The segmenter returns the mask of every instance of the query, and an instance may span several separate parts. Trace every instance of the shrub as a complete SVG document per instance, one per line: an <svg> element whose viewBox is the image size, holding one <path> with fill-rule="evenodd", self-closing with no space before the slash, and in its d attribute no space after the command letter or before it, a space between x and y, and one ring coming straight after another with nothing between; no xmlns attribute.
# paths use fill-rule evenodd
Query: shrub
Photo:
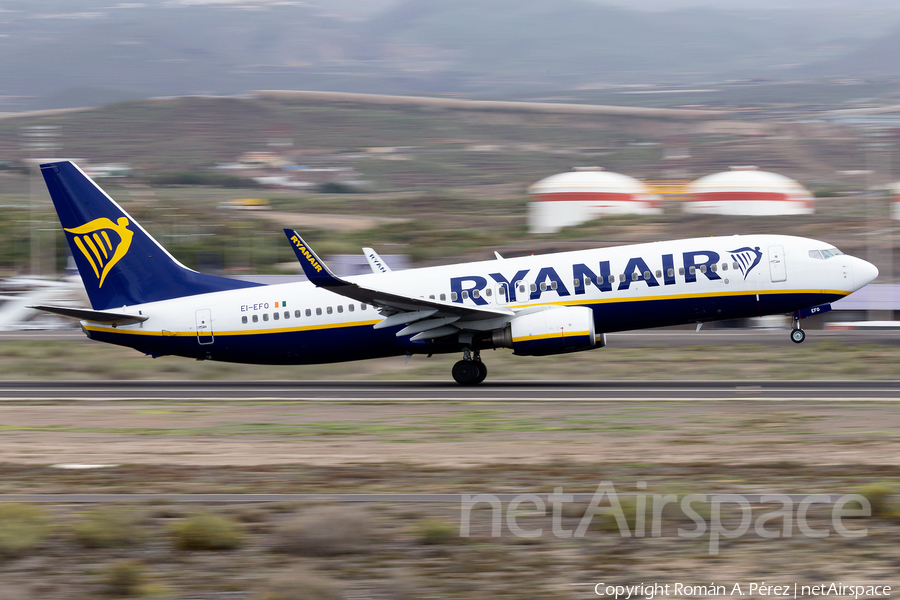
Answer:
<svg viewBox="0 0 900 600"><path fill-rule="evenodd" d="M335 583L329 580L320 578L305 572L279 576L271 582L263 596L263 600L342 600L343 595Z"/></svg>
<svg viewBox="0 0 900 600"><path fill-rule="evenodd" d="M443 521L431 520L426 520L419 524L418 529L418 539L420 543L427 545L436 545L449 543L458 540L459 536L457 528Z"/></svg>
<svg viewBox="0 0 900 600"><path fill-rule="evenodd" d="M104 593L110 596L123 597L130 597L142 595L143 587L146 579L143 564L136 560L124 560L112 564L105 570L102 583Z"/></svg>
<svg viewBox="0 0 900 600"><path fill-rule="evenodd" d="M176 548L183 550L231 550L239 547L243 541L243 534L237 523L230 519L215 515L205 513L192 516L172 526Z"/></svg>
<svg viewBox="0 0 900 600"><path fill-rule="evenodd" d="M287 553L312 556L349 554L365 551L371 542L372 534L368 516L363 510L353 507L315 507L296 517L281 528L275 543L275 549Z"/></svg>
<svg viewBox="0 0 900 600"><path fill-rule="evenodd" d="M871 508L871 516L879 518L897 516L898 509L890 499L894 491L893 485L886 483L874 483L863 486L859 489L858 493L869 501Z"/></svg>
<svg viewBox="0 0 900 600"><path fill-rule="evenodd" d="M11 557L23 554L37 546L46 536L48 532L48 526L43 511L36 507L31 505L15 503L2 503L0 507L0 554Z"/></svg>
<svg viewBox="0 0 900 600"><path fill-rule="evenodd" d="M83 520L73 525L73 531L76 541L86 548L109 548L129 546L138 542L143 536L136 516L124 509L95 509Z"/></svg>

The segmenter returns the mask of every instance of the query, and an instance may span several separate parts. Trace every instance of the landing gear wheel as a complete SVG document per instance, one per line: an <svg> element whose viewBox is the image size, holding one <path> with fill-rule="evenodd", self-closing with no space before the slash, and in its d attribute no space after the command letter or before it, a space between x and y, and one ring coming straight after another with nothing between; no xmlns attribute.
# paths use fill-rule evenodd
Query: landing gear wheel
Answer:
<svg viewBox="0 0 900 600"><path fill-rule="evenodd" d="M479 375L473 383L478 384L482 383L485 379L487 375L487 369L485 364L477 360L476 364L479 370Z"/></svg>
<svg viewBox="0 0 900 600"><path fill-rule="evenodd" d="M481 368L481 364L471 360L463 360L456 362L452 369L452 375L455 381L461 385L474 385L481 382L486 374L486 369Z"/></svg>
<svg viewBox="0 0 900 600"><path fill-rule="evenodd" d="M805 332L800 328L791 330L791 339L793 342L798 344L803 342L806 336Z"/></svg>

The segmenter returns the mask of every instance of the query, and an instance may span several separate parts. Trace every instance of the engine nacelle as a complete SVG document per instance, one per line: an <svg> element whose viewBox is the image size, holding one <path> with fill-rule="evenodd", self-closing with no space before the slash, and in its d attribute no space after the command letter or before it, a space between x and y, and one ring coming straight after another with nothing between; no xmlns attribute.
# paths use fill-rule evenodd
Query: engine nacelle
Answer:
<svg viewBox="0 0 900 600"><path fill-rule="evenodd" d="M597 346L592 309L584 307L559 307L518 316L511 320L506 327L493 333L492 340L494 347L511 347L516 355L528 355L537 356L564 353L591 349Z"/></svg>

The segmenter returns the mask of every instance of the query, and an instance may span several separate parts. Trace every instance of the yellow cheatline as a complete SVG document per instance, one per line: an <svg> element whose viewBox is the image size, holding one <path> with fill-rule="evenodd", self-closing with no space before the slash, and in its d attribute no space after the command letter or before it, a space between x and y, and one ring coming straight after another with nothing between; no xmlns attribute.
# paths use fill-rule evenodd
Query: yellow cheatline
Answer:
<svg viewBox="0 0 900 600"><path fill-rule="evenodd" d="M561 332L528 336L525 336L513 338L513 343L517 343L525 341L530 341L556 338L569 337L590 336L590 331L580 331L578 332Z"/></svg>
<svg viewBox="0 0 900 600"><path fill-rule="evenodd" d="M739 296L801 294L829 294L843 296L849 295L851 291L839 290L800 290L794 289L792 290L745 291L724 292L713 294L698 293L694 294L677 294L661 296L613 297L609 298L574 300L517 305L513 308L522 308L538 306L579 306L584 305L650 301L722 297Z"/></svg>
<svg viewBox="0 0 900 600"><path fill-rule="evenodd" d="M213 336L239 336L306 331L375 325L381 319L371 321L351 322L284 328L223 331L213 331ZM176 337L192 337L197 335L197 331L158 331L135 329L127 329L102 326L86 325L85 329L92 331L134 335Z"/></svg>

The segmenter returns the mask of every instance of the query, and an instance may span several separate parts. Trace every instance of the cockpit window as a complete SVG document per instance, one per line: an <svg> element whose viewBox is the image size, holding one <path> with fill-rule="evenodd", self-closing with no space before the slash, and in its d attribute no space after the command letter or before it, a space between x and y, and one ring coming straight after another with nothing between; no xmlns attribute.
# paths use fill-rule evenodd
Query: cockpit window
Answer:
<svg viewBox="0 0 900 600"><path fill-rule="evenodd" d="M843 252L833 247L828 249L818 250L810 250L808 255L812 258L822 260L826 260L835 256L843 255Z"/></svg>

